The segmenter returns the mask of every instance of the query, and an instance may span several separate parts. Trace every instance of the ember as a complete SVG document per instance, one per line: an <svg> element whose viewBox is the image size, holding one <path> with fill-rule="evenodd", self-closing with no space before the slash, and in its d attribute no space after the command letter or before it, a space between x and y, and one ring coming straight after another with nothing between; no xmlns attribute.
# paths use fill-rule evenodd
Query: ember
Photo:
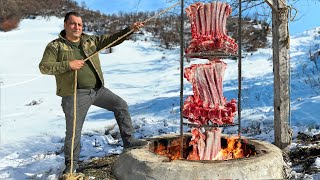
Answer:
<svg viewBox="0 0 320 180"><path fill-rule="evenodd" d="M169 144L168 141L164 140L164 141L155 142L155 144L153 152L160 155L166 156L170 159L172 160L179 159L180 157L180 139L171 140Z"/></svg>
<svg viewBox="0 0 320 180"><path fill-rule="evenodd" d="M188 137L184 137L183 141L183 158L189 160L225 160L241 158L247 158L256 154L255 148L251 145L246 142L242 138L239 142L239 137L222 137L219 142L221 142L220 150L216 153L212 159L208 159L200 158L198 150L188 145L193 140L189 135ZM173 139L162 139L154 142L150 147L150 151L162 156L165 156L169 158L169 160L175 160L180 159L180 138Z"/></svg>

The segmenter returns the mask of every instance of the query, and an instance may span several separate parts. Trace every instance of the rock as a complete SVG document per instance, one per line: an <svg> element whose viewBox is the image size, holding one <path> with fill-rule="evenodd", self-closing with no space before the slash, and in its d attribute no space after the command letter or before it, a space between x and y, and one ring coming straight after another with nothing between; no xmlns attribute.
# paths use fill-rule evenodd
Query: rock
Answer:
<svg viewBox="0 0 320 180"><path fill-rule="evenodd" d="M25 105L26 106L31 106L38 105L42 103L42 100L37 100L39 101L33 100L31 102Z"/></svg>

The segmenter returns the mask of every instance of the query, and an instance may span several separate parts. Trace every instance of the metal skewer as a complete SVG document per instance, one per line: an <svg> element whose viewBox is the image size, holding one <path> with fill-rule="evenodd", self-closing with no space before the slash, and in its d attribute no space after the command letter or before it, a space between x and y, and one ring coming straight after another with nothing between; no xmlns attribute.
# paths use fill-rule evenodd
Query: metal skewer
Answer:
<svg viewBox="0 0 320 180"><path fill-rule="evenodd" d="M180 16L181 20L181 24L180 31L181 29L180 36L180 136L181 140L180 145L180 159L183 159L183 117L182 113L183 109L183 89L184 83L183 85L184 76L183 78L184 70L184 32L184 0L181 0L181 12Z"/></svg>

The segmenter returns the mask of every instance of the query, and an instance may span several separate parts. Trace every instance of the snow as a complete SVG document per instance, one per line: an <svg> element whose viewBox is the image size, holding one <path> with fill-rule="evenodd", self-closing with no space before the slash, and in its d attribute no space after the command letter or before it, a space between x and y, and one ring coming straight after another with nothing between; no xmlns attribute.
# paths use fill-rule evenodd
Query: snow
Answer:
<svg viewBox="0 0 320 180"><path fill-rule="evenodd" d="M0 78L1 88L0 179L57 179L64 167L64 158L62 149L65 130L64 115L61 108L61 98L55 95L55 81L53 76L42 75L38 70L38 66L47 43L56 38L58 34L63 28L63 20L55 17L45 18L39 17L33 20L26 19L22 21L18 29L8 32L0 32L0 49L1 55ZM112 54L100 54L101 63L107 87L127 101L136 130L135 136L141 138L170 133L178 133L180 120L179 108L180 104L180 65L179 46L169 50L161 48L158 43L151 40L151 35L137 35L138 41L128 40L115 48ZM272 48L268 47L252 53L246 53L242 60L243 74L242 105L242 123L241 132L246 136L273 142L273 83ZM319 133L320 119L320 100L319 85L309 77L319 78L319 73L311 76L307 70L315 70L315 64L308 59L310 47L316 49L316 44L320 44L319 28L291 37L291 117L290 124L294 131L294 138L298 131L314 134ZM122 153L122 147L118 144L110 143L110 137L104 135L105 130L115 133L119 131L112 113L99 108L92 106L87 116L82 133L82 140L81 159L86 160L90 158ZM225 60L228 65L224 79L224 94L228 100L237 97L238 89L237 60ZM184 80L184 97L193 93L190 83ZM237 127L231 127L224 130L225 134L237 134ZM206 62L203 60L192 60L190 64ZM313 165L320 168L319 157ZM189 128L185 127L183 131L187 132ZM293 149L297 144L292 144ZM191 65L186 62L185 66Z"/></svg>

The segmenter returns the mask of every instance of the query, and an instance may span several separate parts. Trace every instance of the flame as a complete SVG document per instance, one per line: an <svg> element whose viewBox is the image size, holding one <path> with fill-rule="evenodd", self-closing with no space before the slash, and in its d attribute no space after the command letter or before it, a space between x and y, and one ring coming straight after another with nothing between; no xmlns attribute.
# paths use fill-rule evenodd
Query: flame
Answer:
<svg viewBox="0 0 320 180"><path fill-rule="evenodd" d="M154 152L157 154L162 155L166 155L168 152L167 148L161 143L158 143L155 147Z"/></svg>
<svg viewBox="0 0 320 180"><path fill-rule="evenodd" d="M180 159L180 144L181 140L174 140L170 142L169 152L171 155L171 157L168 157L172 160Z"/></svg>
<svg viewBox="0 0 320 180"><path fill-rule="evenodd" d="M180 158L180 142L182 142L178 139L174 140L172 140L168 146L169 147L167 147L161 143L159 143L155 146L154 151L157 154L161 155L166 156L171 160L181 159Z"/></svg>
<svg viewBox="0 0 320 180"><path fill-rule="evenodd" d="M242 158L257 154L249 148L248 149L244 139L239 140L241 139L237 136L233 136L235 137L230 137L226 138L227 142L227 147L221 149L217 154L212 160L225 160ZM154 146L154 153L164 156L168 157L171 160L175 160L180 159L180 143L180 139L175 139L170 141L167 146L159 142ZM199 158L198 149L193 147L193 149L189 152L185 152L187 148L184 143L184 154L187 153L187 159L192 160L199 160Z"/></svg>
<svg viewBox="0 0 320 180"><path fill-rule="evenodd" d="M242 148L242 144L239 139L238 137L230 137L228 138L227 139L227 147L223 149L220 150L220 151L215 158L215 160L225 160L241 158L245 157L244 154L244 152Z"/></svg>

